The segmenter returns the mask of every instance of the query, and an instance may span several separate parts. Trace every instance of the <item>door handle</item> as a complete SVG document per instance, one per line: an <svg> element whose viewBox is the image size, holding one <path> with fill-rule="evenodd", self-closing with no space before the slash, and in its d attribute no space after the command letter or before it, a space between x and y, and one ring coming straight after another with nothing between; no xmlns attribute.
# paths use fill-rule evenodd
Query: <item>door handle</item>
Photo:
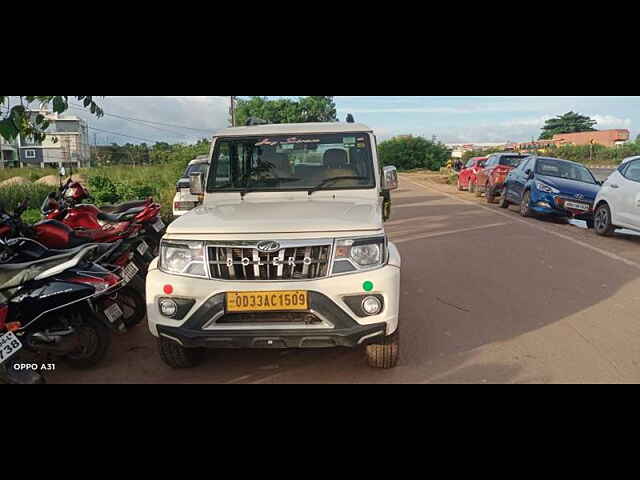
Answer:
<svg viewBox="0 0 640 480"><path fill-rule="evenodd" d="M616 189L620 187L616 184L611 184L610 187Z"/></svg>

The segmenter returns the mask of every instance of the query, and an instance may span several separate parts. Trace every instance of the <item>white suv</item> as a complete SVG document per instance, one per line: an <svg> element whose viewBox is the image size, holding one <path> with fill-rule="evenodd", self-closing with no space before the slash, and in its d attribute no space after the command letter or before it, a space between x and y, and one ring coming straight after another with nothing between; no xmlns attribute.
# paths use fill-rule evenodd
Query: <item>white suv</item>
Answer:
<svg viewBox="0 0 640 480"><path fill-rule="evenodd" d="M198 206L199 202L199 198L191 194L190 189L190 178L192 174L201 173L206 177L209 165L209 156L205 155L197 157L189 163L182 177L178 181L176 185L176 193L173 202L173 213L174 217L179 217Z"/></svg>
<svg viewBox="0 0 640 480"><path fill-rule="evenodd" d="M158 340L161 358L171 367L184 368L196 365L204 348L316 348L365 345L370 366L387 369L396 366L399 349L400 254L394 244L389 242L382 225L389 212L390 191L398 187L395 167L379 168L373 131L362 124L313 123L241 127L219 131L213 139L211 165L206 183L200 173L191 177L191 192L203 199L203 204L172 223L162 241L160 257L151 264L147 278L148 321L151 332Z"/></svg>
<svg viewBox="0 0 640 480"><path fill-rule="evenodd" d="M599 235L611 235L618 227L640 231L640 156L625 159L616 171L614 171L604 183L595 200L596 209L594 218L595 230Z"/></svg>

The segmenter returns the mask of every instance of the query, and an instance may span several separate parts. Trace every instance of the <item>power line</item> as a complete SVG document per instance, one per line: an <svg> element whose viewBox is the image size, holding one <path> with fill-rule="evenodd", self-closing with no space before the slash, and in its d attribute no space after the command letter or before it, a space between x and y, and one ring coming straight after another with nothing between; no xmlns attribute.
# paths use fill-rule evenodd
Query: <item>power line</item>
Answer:
<svg viewBox="0 0 640 480"><path fill-rule="evenodd" d="M114 135L133 139L146 141L144 142L158 143L158 140L152 140L144 138L127 135L116 132L109 131L89 126L88 128L92 130L101 131L99 132L108 133Z"/></svg>
<svg viewBox="0 0 640 480"><path fill-rule="evenodd" d="M202 129L172 124L163 123L123 116L110 113L103 112L105 116L110 116L122 119L129 120L151 124L190 130L204 132L211 134L214 131L211 129ZM70 103L71 105L85 109L82 105Z"/></svg>

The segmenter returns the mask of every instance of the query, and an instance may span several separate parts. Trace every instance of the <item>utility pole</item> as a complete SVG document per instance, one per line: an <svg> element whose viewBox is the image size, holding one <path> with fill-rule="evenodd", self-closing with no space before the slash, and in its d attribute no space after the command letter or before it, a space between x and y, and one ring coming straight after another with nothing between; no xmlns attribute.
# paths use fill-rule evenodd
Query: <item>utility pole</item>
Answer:
<svg viewBox="0 0 640 480"><path fill-rule="evenodd" d="M231 121L231 126L234 127L235 127L235 98L236 97L232 96L230 98L230 103L231 103L230 107Z"/></svg>

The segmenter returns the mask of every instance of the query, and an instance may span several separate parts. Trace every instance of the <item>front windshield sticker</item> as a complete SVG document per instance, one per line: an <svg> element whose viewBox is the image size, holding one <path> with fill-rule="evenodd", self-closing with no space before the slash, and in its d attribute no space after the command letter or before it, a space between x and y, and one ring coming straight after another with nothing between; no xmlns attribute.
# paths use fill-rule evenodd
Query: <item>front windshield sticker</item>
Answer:
<svg viewBox="0 0 640 480"><path fill-rule="evenodd" d="M347 146L355 146L356 142L356 138L354 137L344 137L343 142L344 145Z"/></svg>
<svg viewBox="0 0 640 480"><path fill-rule="evenodd" d="M262 146L267 145L271 146L286 145L305 144L312 143L319 143L322 141L319 139L300 139L293 137L283 141L271 140L267 137L254 146Z"/></svg>

